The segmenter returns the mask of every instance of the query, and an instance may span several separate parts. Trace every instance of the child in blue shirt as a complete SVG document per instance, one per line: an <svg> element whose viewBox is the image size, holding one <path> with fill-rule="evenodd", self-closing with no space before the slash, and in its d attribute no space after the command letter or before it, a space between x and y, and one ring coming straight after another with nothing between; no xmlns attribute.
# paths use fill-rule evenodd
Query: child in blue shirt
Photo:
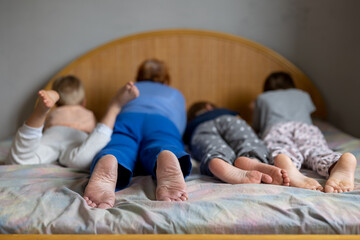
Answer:
<svg viewBox="0 0 360 240"><path fill-rule="evenodd" d="M123 107L121 112L117 117L110 143L97 154L91 167L92 174L84 193L84 197L90 207L109 208L114 206L115 200L115 190L121 190L129 185L131 178L134 174L151 175L157 180L156 199L162 201L184 201L188 199L184 177L189 176L191 169L191 163L189 154L185 152L182 137L186 124L186 112L185 99L179 91L169 86L170 79L166 65L161 61L154 59L144 61L140 66L135 85L139 92L139 97L131 101Z"/></svg>

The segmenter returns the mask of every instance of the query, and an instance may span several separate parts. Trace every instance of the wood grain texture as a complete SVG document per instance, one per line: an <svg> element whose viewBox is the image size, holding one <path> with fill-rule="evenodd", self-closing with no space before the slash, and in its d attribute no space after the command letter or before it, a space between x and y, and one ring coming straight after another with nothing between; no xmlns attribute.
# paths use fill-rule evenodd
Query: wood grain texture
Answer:
<svg viewBox="0 0 360 240"><path fill-rule="evenodd" d="M155 58L166 62L169 68L171 79L170 85L180 90L184 95L188 106L199 100L207 100L216 104L220 107L225 107L238 112L248 121L252 118L248 106L262 90L264 80L271 72L281 70L290 73L293 77L298 88L308 91L317 109L315 116L326 119L325 103L319 91L306 75L290 62L272 50L254 42L233 35L216 32L199 30L176 29L142 33L118 39L97 48L80 57L68 65L52 78L46 88L50 88L53 80L60 76L71 74L78 76L85 83L87 99L87 107L95 112L98 119L104 114L107 104L118 88L129 81L134 81L138 67L144 59Z"/></svg>

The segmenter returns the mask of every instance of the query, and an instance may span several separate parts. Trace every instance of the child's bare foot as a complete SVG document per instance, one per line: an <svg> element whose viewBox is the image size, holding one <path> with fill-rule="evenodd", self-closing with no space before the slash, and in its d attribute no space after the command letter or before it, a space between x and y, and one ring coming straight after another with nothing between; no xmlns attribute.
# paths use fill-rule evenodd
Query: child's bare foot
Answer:
<svg viewBox="0 0 360 240"><path fill-rule="evenodd" d="M122 107L130 101L138 97L139 95L139 91L137 87L135 86L133 82L129 82L119 89L117 93L112 100L112 105L116 105L121 108Z"/></svg>
<svg viewBox="0 0 360 240"><path fill-rule="evenodd" d="M118 165L117 161L115 157L111 155L105 155L98 161L92 174L88 184L85 189L84 198L89 206L96 208L107 209L113 207L115 202L115 190L117 178L117 171Z"/></svg>
<svg viewBox="0 0 360 240"><path fill-rule="evenodd" d="M55 104L59 99L60 98L58 93L56 91L52 90L41 90L38 92L39 98L38 106L44 108L42 109L48 110L54 106Z"/></svg>
<svg viewBox="0 0 360 240"><path fill-rule="evenodd" d="M38 101L34 111L32 114L26 122L28 126L37 128L42 126L44 124L47 114L49 111L55 104L59 99L59 95L56 91L52 90L40 90L38 93Z"/></svg>
<svg viewBox="0 0 360 240"><path fill-rule="evenodd" d="M325 192L328 193L339 193L351 191L354 189L354 174L356 167L357 161L353 154L349 153L344 153L340 158L333 166L333 167L330 172L330 176L325 185Z"/></svg>
<svg viewBox="0 0 360 240"><path fill-rule="evenodd" d="M270 184L289 186L290 184L290 179L287 174L286 170L282 169L278 167L259 162L257 160L246 157L240 157L235 160L235 161L234 165L238 168L245 170L255 170L266 174L270 176L273 180Z"/></svg>
<svg viewBox="0 0 360 240"><path fill-rule="evenodd" d="M285 170L286 170L290 180L290 186L307 189L321 191L323 190L323 188L319 183L319 182L314 179L304 176L295 166L287 155L283 154L279 154L279 155L275 157L274 162L275 166L276 166Z"/></svg>
<svg viewBox="0 0 360 240"><path fill-rule="evenodd" d="M188 197L186 190L186 186L183 174L178 160L176 156L171 152L164 149L158 156L157 160L157 164L156 173L157 178L156 199L160 201L187 201Z"/></svg>
<svg viewBox="0 0 360 240"><path fill-rule="evenodd" d="M246 171L233 166L219 158L213 158L209 163L209 168L212 174L221 180L227 183L234 184L241 184L250 183L259 184L262 182L266 183L270 183L274 180L270 176L264 173L257 171Z"/></svg>

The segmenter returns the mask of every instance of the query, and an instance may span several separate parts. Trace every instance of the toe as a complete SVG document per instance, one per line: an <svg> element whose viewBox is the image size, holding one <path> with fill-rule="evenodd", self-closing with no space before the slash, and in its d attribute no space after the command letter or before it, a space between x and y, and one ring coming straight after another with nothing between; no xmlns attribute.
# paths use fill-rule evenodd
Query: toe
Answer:
<svg viewBox="0 0 360 240"><path fill-rule="evenodd" d="M289 177L285 177L284 179L283 177L283 182L289 184L290 184L290 178Z"/></svg>
<svg viewBox="0 0 360 240"><path fill-rule="evenodd" d="M333 193L334 192L334 188L332 186L328 185L326 185L325 188L325 193Z"/></svg>
<svg viewBox="0 0 360 240"><path fill-rule="evenodd" d="M186 197L182 196L180 197L181 201L187 201L188 199Z"/></svg>
<svg viewBox="0 0 360 240"><path fill-rule="evenodd" d="M97 208L104 209L112 208L114 206L109 205L111 204L105 203L101 203L97 206L99 207Z"/></svg>
<svg viewBox="0 0 360 240"><path fill-rule="evenodd" d="M287 171L283 169L281 169L281 173L283 176L284 177L288 177Z"/></svg>
<svg viewBox="0 0 360 240"><path fill-rule="evenodd" d="M269 184L273 182L273 180L271 176L267 174L262 174L261 179L262 182L267 183Z"/></svg>
<svg viewBox="0 0 360 240"><path fill-rule="evenodd" d="M180 197L181 201L187 201L188 200L188 196L187 193L183 193Z"/></svg>
<svg viewBox="0 0 360 240"><path fill-rule="evenodd" d="M86 203L90 206L92 205L90 204L94 203L89 199L85 201L87 202Z"/></svg>
<svg viewBox="0 0 360 240"><path fill-rule="evenodd" d="M164 201L169 202L173 200L168 197L163 197L157 200L160 201Z"/></svg>

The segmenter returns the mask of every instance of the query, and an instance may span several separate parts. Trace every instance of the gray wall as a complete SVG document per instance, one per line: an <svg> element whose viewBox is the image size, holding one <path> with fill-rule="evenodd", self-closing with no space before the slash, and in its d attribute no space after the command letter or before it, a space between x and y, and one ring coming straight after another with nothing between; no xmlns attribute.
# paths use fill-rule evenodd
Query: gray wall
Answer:
<svg viewBox="0 0 360 240"><path fill-rule="evenodd" d="M307 74L321 91L325 98L329 113L329 121L339 128L360 138L360 108L356 106L359 102L360 78L360 43L360 18L358 13L360 9L360 1L354 0L175 0L0 0L0 139L12 136L18 127L31 113L38 89L42 88L53 75L68 63L96 46L120 37L139 32L167 28L190 28L220 31L241 36L260 43L276 51L291 61Z"/></svg>

